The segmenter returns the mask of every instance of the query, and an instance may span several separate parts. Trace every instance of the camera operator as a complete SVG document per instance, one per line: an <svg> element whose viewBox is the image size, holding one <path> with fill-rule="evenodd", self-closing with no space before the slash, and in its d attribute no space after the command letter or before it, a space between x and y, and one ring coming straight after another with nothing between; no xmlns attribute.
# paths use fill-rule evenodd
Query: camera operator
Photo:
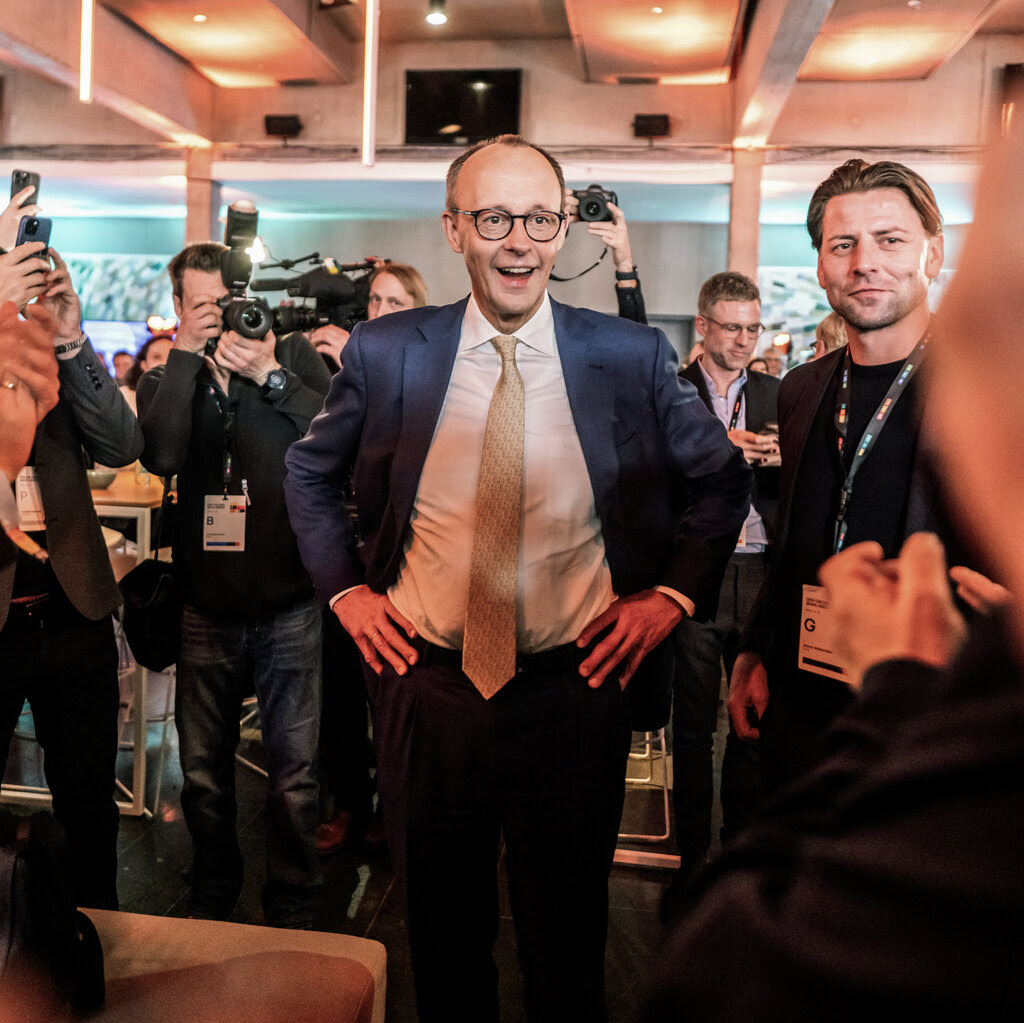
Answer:
<svg viewBox="0 0 1024 1023"><path fill-rule="evenodd" d="M182 807L192 840L194 860L187 913L194 917L228 919L240 894L243 867L235 827L234 759L242 698L255 690L260 709L269 772L267 798L267 880L263 893L264 918L270 925L311 929L314 891L321 881L313 842L319 808L315 764L320 712L320 618L311 583L299 559L283 499L284 454L319 411L329 385L328 371L303 334L249 338L223 327L228 289L221 274L223 245L209 242L187 246L168 265L180 324L165 365L146 372L137 389L139 416L146 442L142 461L151 472L178 476L178 513L173 555L185 601L175 709L183 776Z"/></svg>
<svg viewBox="0 0 1024 1023"><path fill-rule="evenodd" d="M387 313L425 306L427 299L427 291L425 283L419 272L412 265L379 260L369 279L369 289L366 320L372 320ZM319 327L309 335L310 341L326 361L331 372L337 372L342 362L342 351L348 340L350 332L332 323L328 323Z"/></svg>
<svg viewBox="0 0 1024 1023"><path fill-rule="evenodd" d="M81 307L61 255L49 249L53 264L38 256L27 260L40 279L29 288L16 285L22 297L35 291L52 320L30 307L29 320L48 333L58 366L59 400L37 426L27 467L18 472L16 490L24 546L0 568L0 773L6 764L13 732L26 698L30 701L38 739L45 753L45 777L53 798L53 812L68 834L73 855L72 890L78 906L116 908L118 810L113 797L118 736L118 659L111 618L121 601L90 493L85 467L91 459L116 467L132 462L143 449L138 424L81 329ZM44 246L31 242L0 258L0 282L22 277L23 266L10 265L22 249L38 254ZM0 361L0 383L7 392L19 392L24 380L5 358Z"/></svg>
<svg viewBox="0 0 1024 1023"><path fill-rule="evenodd" d="M633 262L624 212L612 201L604 201L611 219L586 222L588 232L600 239L611 250L615 272L615 291L618 304L618 315L623 318L647 325L646 311L637 268ZM579 215L579 200L573 190L566 189L565 210L570 222L583 222Z"/></svg>

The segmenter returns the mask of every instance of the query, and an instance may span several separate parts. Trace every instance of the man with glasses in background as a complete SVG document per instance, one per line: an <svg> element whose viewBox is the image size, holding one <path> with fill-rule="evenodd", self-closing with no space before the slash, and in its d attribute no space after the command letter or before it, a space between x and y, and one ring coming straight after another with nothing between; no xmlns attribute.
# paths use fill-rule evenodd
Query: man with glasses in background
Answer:
<svg viewBox="0 0 1024 1023"><path fill-rule="evenodd" d="M623 688L638 686L681 617L712 614L721 578L748 507L749 471L721 425L676 377L671 349L661 331L553 302L545 287L565 234L562 170L548 154L517 136L502 136L464 152L450 167L443 225L450 247L465 258L473 293L458 304L397 312L355 328L324 408L307 436L289 450L286 494L300 550L318 589L364 654L374 704L379 788L392 859L406 890L409 933L420 1020L497 1021L497 976L492 951L498 929L497 862L501 837L505 842L511 904L529 1019L604 1020L604 959L610 870L621 813L630 730ZM362 546L357 550L342 491L351 474Z"/></svg>
<svg viewBox="0 0 1024 1023"><path fill-rule="evenodd" d="M712 748L717 722L723 667L729 677L757 597L767 576L768 548L772 537L777 503L779 467L777 400L780 382L774 376L745 369L763 330L758 286L748 276L732 271L715 274L704 283L699 294L696 327L703 341L703 354L679 373L681 378L695 386L702 401L719 419L754 471L753 503L726 572L714 621L683 620L676 629L676 665L673 704L673 791L677 842L681 855L680 882L705 860L710 845L713 792ZM760 788L760 767L756 744L739 739L730 727L721 771L722 841L728 840L746 825L754 814Z"/></svg>

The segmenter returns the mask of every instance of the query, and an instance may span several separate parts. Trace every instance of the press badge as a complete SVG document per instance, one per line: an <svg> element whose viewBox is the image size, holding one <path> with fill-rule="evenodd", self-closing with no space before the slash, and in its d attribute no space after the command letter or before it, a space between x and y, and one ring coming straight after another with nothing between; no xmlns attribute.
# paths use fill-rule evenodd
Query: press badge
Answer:
<svg viewBox="0 0 1024 1023"><path fill-rule="evenodd" d="M203 551L242 552L245 548L246 502L244 495L231 495L218 494L205 496L203 543Z"/></svg>
<svg viewBox="0 0 1024 1023"><path fill-rule="evenodd" d="M45 516L35 468L26 466L18 474L16 480L16 497L18 510L21 522L21 529L26 532L37 531L45 529Z"/></svg>
<svg viewBox="0 0 1024 1023"><path fill-rule="evenodd" d="M827 602L825 587L804 584L803 592L798 655L798 667L803 670L841 681L847 681L845 670L833 651L834 619Z"/></svg>

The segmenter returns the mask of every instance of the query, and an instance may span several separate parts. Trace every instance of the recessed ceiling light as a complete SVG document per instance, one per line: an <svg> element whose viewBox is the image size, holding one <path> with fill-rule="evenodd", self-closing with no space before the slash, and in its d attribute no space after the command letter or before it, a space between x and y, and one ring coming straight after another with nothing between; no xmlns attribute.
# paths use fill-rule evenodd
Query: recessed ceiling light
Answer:
<svg viewBox="0 0 1024 1023"><path fill-rule="evenodd" d="M192 17L193 22L198 24L205 23L208 19L206 15L202 14L197 14Z"/></svg>
<svg viewBox="0 0 1024 1023"><path fill-rule="evenodd" d="M659 15L663 13L663 7L659 6L654 6L650 9L652 14Z"/></svg>
<svg viewBox="0 0 1024 1023"><path fill-rule="evenodd" d="M447 22L446 5L446 0L430 0L429 7L429 11L425 19L427 23L436 26L442 25Z"/></svg>

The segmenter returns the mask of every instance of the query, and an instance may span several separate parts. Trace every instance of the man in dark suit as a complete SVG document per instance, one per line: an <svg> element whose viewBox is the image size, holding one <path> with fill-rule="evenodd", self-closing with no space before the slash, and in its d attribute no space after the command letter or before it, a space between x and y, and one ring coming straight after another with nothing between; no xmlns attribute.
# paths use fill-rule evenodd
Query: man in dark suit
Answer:
<svg viewBox="0 0 1024 1023"><path fill-rule="evenodd" d="M545 287L565 230L562 171L549 155L512 135L467 150L450 167L443 224L450 247L464 256L472 283L472 297L452 306L400 312L356 327L322 413L289 453L286 489L293 526L321 599L330 602L371 668L380 791L391 854L404 885L420 1020L497 1020L496 972L491 954L498 923L496 869L503 834L529 1019L598 1019L604 1017L603 960L607 918L607 884L621 811L629 730L622 690L685 614L712 615L721 576L748 508L749 471L721 425L676 377L671 349L660 331L551 302ZM342 492L351 475L362 543L358 553Z"/></svg>
<svg viewBox="0 0 1024 1023"><path fill-rule="evenodd" d="M732 722L739 736L759 737L766 784L771 790L804 772L820 758L827 724L852 698L841 666L825 637L832 628L818 585L817 570L832 553L863 539L880 543L887 557L896 557L904 538L915 530L941 527L942 508L932 485L924 445L919 443L920 395L916 370L924 355L929 327L928 287L943 265L942 219L931 189L919 175L899 163L852 160L837 169L814 191L806 223L818 256L818 278L834 310L846 320L849 345L788 373L779 391L781 470L778 525L770 578L744 650L735 662L729 700Z"/></svg>
<svg viewBox="0 0 1024 1023"><path fill-rule="evenodd" d="M91 459L115 467L132 462L143 450L138 423L81 329L81 308L61 256L50 249L55 268L46 272L42 301L57 319L54 349L59 365L60 401L37 427L30 464L19 474L16 489L23 530L47 555L45 560L20 549L15 561L0 568L0 771L6 763L11 738L26 697L32 706L38 740L44 749L46 781L52 793L54 814L68 833L74 855L74 894L79 905L116 909L116 847L118 812L114 797L118 707L117 656L111 617L121 601L91 497L85 469Z"/></svg>
<svg viewBox="0 0 1024 1023"><path fill-rule="evenodd" d="M673 792L677 844L681 854L680 878L704 861L710 844L713 795L712 741L716 731L722 674L730 675L756 599L766 579L777 501L779 469L777 400L780 380L770 375L744 369L763 331L758 285L744 274L728 271L711 276L700 289L696 326L703 342L704 353L681 371L680 377L694 385L703 403L718 417L755 472L752 505L727 570L719 596L717 616L711 621L683 620L675 632L676 666L673 697ZM721 771L722 841L727 841L747 824L756 810L760 788L760 765L755 742L740 739L730 727Z"/></svg>

